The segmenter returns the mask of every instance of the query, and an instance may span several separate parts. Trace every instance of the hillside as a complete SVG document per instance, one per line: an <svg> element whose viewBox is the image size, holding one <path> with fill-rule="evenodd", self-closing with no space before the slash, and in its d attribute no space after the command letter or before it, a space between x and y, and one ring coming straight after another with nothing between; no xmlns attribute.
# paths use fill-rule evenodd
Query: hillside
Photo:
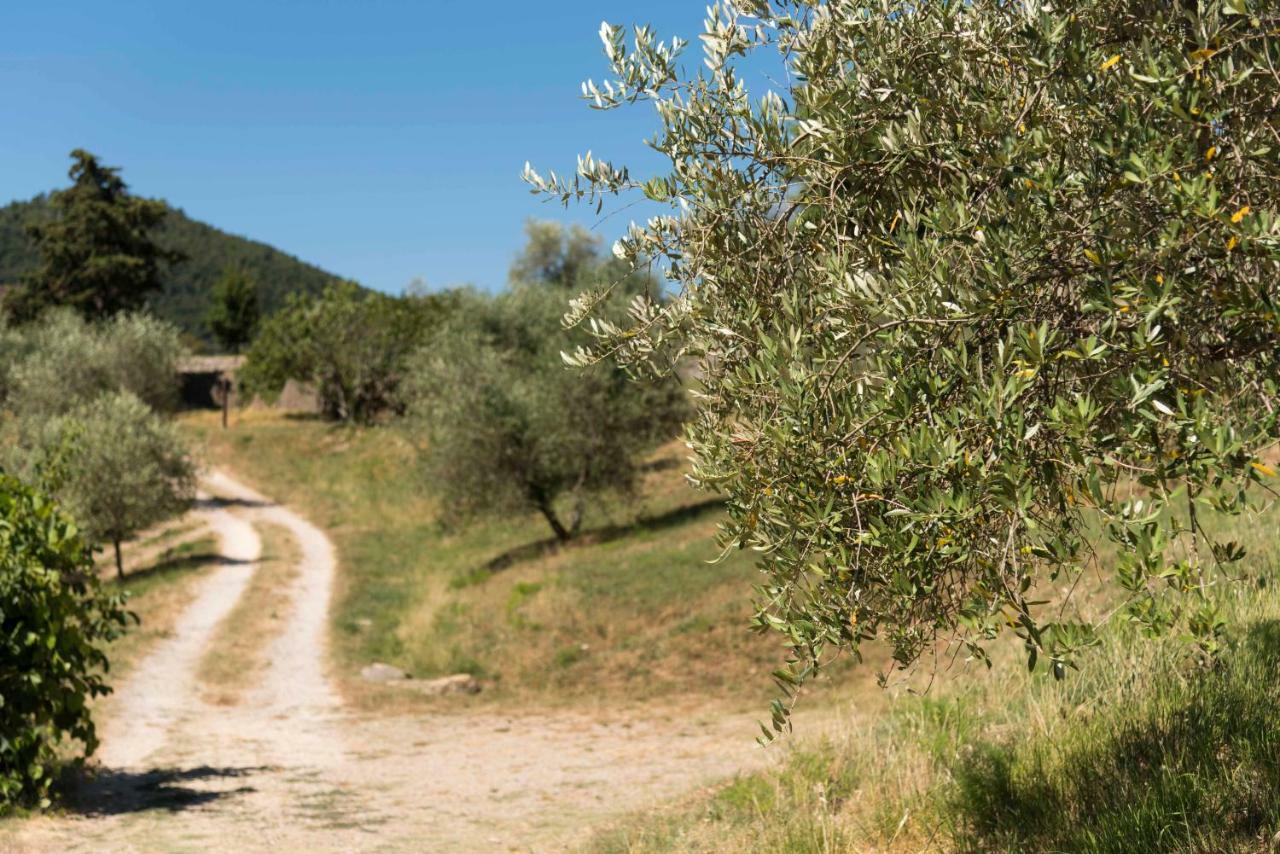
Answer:
<svg viewBox="0 0 1280 854"><path fill-rule="evenodd" d="M169 269L165 276L164 290L152 300L156 312L207 344L212 337L204 322L212 286L227 266L243 266L258 281L264 314L280 308L289 293L316 293L338 277L266 244L231 234L190 218L180 209L170 208L170 214L158 233L158 242L166 248L182 252L188 260ZM40 196L28 201L16 201L0 209L0 283L13 282L32 270L38 262L37 254L26 235L24 226L47 212L47 198Z"/></svg>

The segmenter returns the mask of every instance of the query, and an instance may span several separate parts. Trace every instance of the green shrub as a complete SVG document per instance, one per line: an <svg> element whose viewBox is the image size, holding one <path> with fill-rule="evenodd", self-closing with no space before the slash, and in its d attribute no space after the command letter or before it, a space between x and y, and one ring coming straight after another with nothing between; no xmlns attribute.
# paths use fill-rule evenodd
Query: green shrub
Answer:
<svg viewBox="0 0 1280 854"><path fill-rule="evenodd" d="M97 739L86 701L109 692L103 678L108 662L101 648L122 631L126 620L121 597L103 593L97 580L89 552L73 525L51 501L10 476L0 473L0 809L23 804L47 805L49 790L60 755L69 742L79 742L86 755L96 749Z"/></svg>

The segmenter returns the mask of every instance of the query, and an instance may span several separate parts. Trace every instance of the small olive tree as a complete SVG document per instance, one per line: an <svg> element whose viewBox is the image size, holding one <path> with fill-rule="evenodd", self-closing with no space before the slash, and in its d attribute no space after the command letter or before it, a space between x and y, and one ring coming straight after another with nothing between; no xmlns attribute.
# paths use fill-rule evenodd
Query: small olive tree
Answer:
<svg viewBox="0 0 1280 854"><path fill-rule="evenodd" d="M128 391L105 394L45 422L26 425L24 440L26 470L46 483L91 541L112 544L118 576L124 575L120 543L145 528L184 512L194 497L196 470L176 428Z"/></svg>
<svg viewBox="0 0 1280 854"><path fill-rule="evenodd" d="M75 527L53 501L6 474L0 473L0 812L15 805L46 805L57 764L66 758L70 742L78 741L87 755L98 744L87 701L109 692L103 678L108 664L102 649L126 626L121 597L104 593L94 572L90 553Z"/></svg>
<svg viewBox="0 0 1280 854"><path fill-rule="evenodd" d="M1056 596L1096 562L1092 529L1115 544L1117 555L1105 568L1125 597L1125 615L1155 633L1181 626L1211 651L1221 626L1208 589L1244 551L1205 532L1203 514L1241 512L1250 488L1275 476L1260 454L1275 439L1280 268L1280 9L1260 0L1157 3L1117 0L1062 3L739 0L710 8L697 70L681 69L681 42L661 43L648 28L602 27L611 80L583 88L595 108L653 101L661 126L652 143L670 166L642 179L588 154L568 177L525 170L533 189L568 203L635 192L670 210L630 230L616 247L620 257L663 257L679 297L663 304L640 301L625 324L597 316L603 288L574 302L569 321L592 317L597 341L573 355L581 365L612 357L635 369L680 352L701 360L704 388L689 434L698 482L731 495L724 542L759 550L766 578L756 623L784 633L794 654L776 678L788 693L836 652L882 636L905 667L951 636L981 660L986 642L1009 629L1058 676L1094 632ZM746 79L784 81L783 88L750 95ZM787 706L774 706L774 729L787 726Z"/></svg>
<svg viewBox="0 0 1280 854"><path fill-rule="evenodd" d="M583 373L567 371L559 354L567 340L561 324L564 292L530 283L495 298L474 295L457 310L452 321L413 360L411 417L425 428L426 457L432 483L443 499L445 517L456 519L482 513L535 512L543 515L558 541L569 541L579 530L587 497L605 490L628 491L634 484L641 452L676 434L686 411L685 393L677 382L634 384L617 368L599 365Z"/></svg>

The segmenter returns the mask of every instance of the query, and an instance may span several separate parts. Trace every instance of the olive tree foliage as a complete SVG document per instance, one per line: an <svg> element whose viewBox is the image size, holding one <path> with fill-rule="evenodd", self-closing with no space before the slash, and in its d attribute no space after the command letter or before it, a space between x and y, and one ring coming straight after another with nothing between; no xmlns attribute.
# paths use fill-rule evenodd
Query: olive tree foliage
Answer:
<svg viewBox="0 0 1280 854"><path fill-rule="evenodd" d="M422 344L428 334L448 312L451 296L439 295L393 297L363 289L351 282L332 285L316 298L294 296L283 309L263 320L238 377L248 392L274 400L290 379L310 383L316 387L324 413L335 420L368 424L382 414L404 409L400 389L407 357Z"/></svg>
<svg viewBox="0 0 1280 854"><path fill-rule="evenodd" d="M776 676L788 696L831 655L883 637L904 668L953 639L955 650L985 660L987 642L1010 630L1059 677L1095 632L1061 597L1096 561L1094 525L1116 552L1099 570L1125 593L1121 613L1151 632L1187 631L1211 651L1222 626L1208 588L1231 575L1243 549L1205 531L1206 513L1238 514L1275 474L1259 455L1276 437L1277 288L1280 284L1280 10L1261 0L1154 2L1107 0L1065 3L742 0L710 8L696 70L681 68L681 42L661 43L649 29L601 29L612 79L584 84L585 98L601 110L648 100L661 125L652 142L669 167L645 180L587 154L571 176L524 174L535 190L568 203L640 194L669 210L629 229L616 253L665 259L679 296L663 304L640 300L622 324L596 312L606 288L575 300L566 320L589 320L597 340L570 355L580 365L612 358L636 371L680 353L700 359L705 382L690 429L697 483L732 496L723 544L758 550L765 575L756 623L784 634L793 654ZM750 95L749 76L786 87ZM786 728L789 703L774 706L773 730Z"/></svg>
<svg viewBox="0 0 1280 854"><path fill-rule="evenodd" d="M128 390L159 411L171 410L176 403L178 390L178 363L185 353L177 328L145 314L119 314L107 320L90 323L68 309L48 311L40 319L20 327L5 326L0 317L0 407L21 418L39 420L62 413L109 391Z"/></svg>
<svg viewBox="0 0 1280 854"><path fill-rule="evenodd" d="M424 428L426 456L431 481L442 497L446 522L484 513L535 512L543 515L558 541L568 541L579 532L589 496L607 491L626 493L634 487L643 452L676 435L687 412L687 395L676 380L634 383L617 366L596 365L582 372L568 371L559 354L574 341L561 326L568 281L598 280L618 270L598 258L596 242L579 231L564 232L552 224L530 223L528 246L512 268L512 290L494 297L468 293L444 328L412 360L410 418ZM621 288L646 292L652 284L646 276L633 276Z"/></svg>
<svg viewBox="0 0 1280 854"><path fill-rule="evenodd" d="M110 692L103 679L108 665L102 649L124 629L126 618L120 595L105 594L98 581L88 549L73 524L53 501L6 474L0 473L0 735L0 811L19 805L47 806L49 789L57 766L76 741L85 753L92 753L98 741L86 701Z"/></svg>
<svg viewBox="0 0 1280 854"><path fill-rule="evenodd" d="M105 393L56 417L27 425L20 459L24 476L46 485L90 541L112 544L118 576L124 577L120 543L142 530L186 511L195 496L196 468L175 426L158 414L130 391Z"/></svg>

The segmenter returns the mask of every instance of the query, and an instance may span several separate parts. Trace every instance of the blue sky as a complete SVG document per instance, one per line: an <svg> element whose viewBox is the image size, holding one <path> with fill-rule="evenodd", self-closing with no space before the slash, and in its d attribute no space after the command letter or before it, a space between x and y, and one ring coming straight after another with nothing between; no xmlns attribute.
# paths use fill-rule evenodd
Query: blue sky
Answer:
<svg viewBox="0 0 1280 854"><path fill-rule="evenodd" d="M138 194L165 198L197 219L268 243L366 285L397 293L415 276L436 287L465 283L500 288L528 217L581 221L610 241L625 229L626 214L597 225L591 209L564 210L530 195L518 177L524 162L565 171L584 150L642 168L656 159L641 143L657 127L648 105L600 114L579 99L580 81L606 76L597 30L601 21L653 24L663 36L696 37L704 14L704 0L574 0L450 3L428 0L277 0L58 2L6 2L0 10L0 203L66 184L67 152L81 146L124 168L124 178ZM686 62L701 61L695 45Z"/></svg>

